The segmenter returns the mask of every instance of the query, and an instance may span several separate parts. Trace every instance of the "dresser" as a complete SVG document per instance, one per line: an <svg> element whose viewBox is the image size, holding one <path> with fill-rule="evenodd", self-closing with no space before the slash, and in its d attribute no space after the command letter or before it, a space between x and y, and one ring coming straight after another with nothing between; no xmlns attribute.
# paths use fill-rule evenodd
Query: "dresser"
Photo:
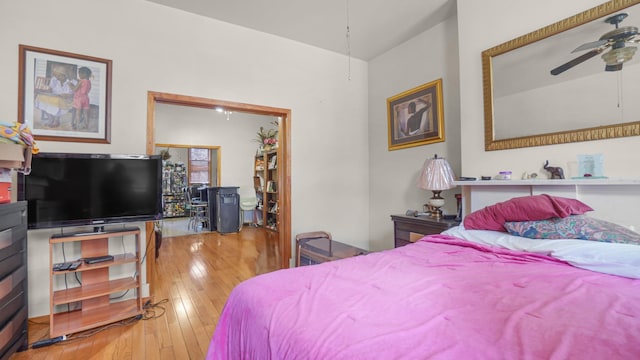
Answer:
<svg viewBox="0 0 640 360"><path fill-rule="evenodd" d="M0 204L0 360L6 360L16 351L25 350L28 346L27 332L28 304L27 292L28 288L27 283L27 207L25 201L5 204Z"/></svg>
<svg viewBox="0 0 640 360"><path fill-rule="evenodd" d="M438 234L454 226L458 226L460 222L453 219L437 219L426 216L422 216L390 215L394 223L394 247L399 247L409 244L418 240L426 235L434 234Z"/></svg>

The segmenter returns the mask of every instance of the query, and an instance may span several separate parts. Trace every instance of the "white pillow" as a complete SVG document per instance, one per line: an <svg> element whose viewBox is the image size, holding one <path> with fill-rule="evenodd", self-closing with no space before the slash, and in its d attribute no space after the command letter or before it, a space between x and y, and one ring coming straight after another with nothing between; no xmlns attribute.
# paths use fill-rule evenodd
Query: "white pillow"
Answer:
<svg viewBox="0 0 640 360"><path fill-rule="evenodd" d="M640 278L640 246L631 244L608 243L569 239L553 240L530 239L511 235L501 232L486 230L466 230L462 225L445 230L444 234L481 244L546 255L565 261L574 266L598 272L632 278Z"/></svg>

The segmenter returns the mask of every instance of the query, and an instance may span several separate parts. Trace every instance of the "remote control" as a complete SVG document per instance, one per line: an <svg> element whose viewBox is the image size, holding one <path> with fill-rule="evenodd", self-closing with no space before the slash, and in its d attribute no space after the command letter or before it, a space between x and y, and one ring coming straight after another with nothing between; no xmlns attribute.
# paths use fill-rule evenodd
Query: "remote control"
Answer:
<svg viewBox="0 0 640 360"><path fill-rule="evenodd" d="M84 258L85 263L90 264L92 264L107 261L111 261L115 258L111 255L104 255L106 256L101 256Z"/></svg>
<svg viewBox="0 0 640 360"><path fill-rule="evenodd" d="M82 263L82 261L74 261L76 262L72 262L69 267L68 270L76 270Z"/></svg>
<svg viewBox="0 0 640 360"><path fill-rule="evenodd" d="M64 262L66 263L57 264L59 265L56 271L64 271L68 270L71 265L71 263L69 262ZM55 267L54 268L55 270Z"/></svg>

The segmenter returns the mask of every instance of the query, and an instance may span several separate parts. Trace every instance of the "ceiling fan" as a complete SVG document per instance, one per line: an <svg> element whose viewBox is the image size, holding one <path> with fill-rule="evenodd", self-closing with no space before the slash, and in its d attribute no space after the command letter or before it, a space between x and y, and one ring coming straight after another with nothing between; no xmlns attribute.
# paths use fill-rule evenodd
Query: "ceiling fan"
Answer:
<svg viewBox="0 0 640 360"><path fill-rule="evenodd" d="M619 24L629 15L626 13L621 13L608 17L604 22L614 25L615 29L608 32L601 36L599 40L583 44L571 52L572 53L590 49L591 50L570 61L555 68L549 72L553 75L558 75L583 62L601 53L610 48L612 49L601 56L606 64L605 71L617 71L622 70L624 62L631 60L637 49L635 46L627 46L628 43L636 43L640 42L640 38L635 38L638 34L638 27L630 26L619 27Z"/></svg>

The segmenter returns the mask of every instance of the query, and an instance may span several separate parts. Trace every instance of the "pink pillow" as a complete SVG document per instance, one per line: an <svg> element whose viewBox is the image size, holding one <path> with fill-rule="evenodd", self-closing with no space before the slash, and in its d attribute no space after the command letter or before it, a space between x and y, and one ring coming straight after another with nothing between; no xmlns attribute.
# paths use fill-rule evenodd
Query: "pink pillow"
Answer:
<svg viewBox="0 0 640 360"><path fill-rule="evenodd" d="M465 229L476 230L491 230L505 232L504 224L508 221L531 221L544 220L554 218L562 218L572 215L580 215L593 210L592 208L576 199L572 199L552 196L545 194L521 197L515 198L489 206L465 216L464 221L464 225Z"/></svg>

